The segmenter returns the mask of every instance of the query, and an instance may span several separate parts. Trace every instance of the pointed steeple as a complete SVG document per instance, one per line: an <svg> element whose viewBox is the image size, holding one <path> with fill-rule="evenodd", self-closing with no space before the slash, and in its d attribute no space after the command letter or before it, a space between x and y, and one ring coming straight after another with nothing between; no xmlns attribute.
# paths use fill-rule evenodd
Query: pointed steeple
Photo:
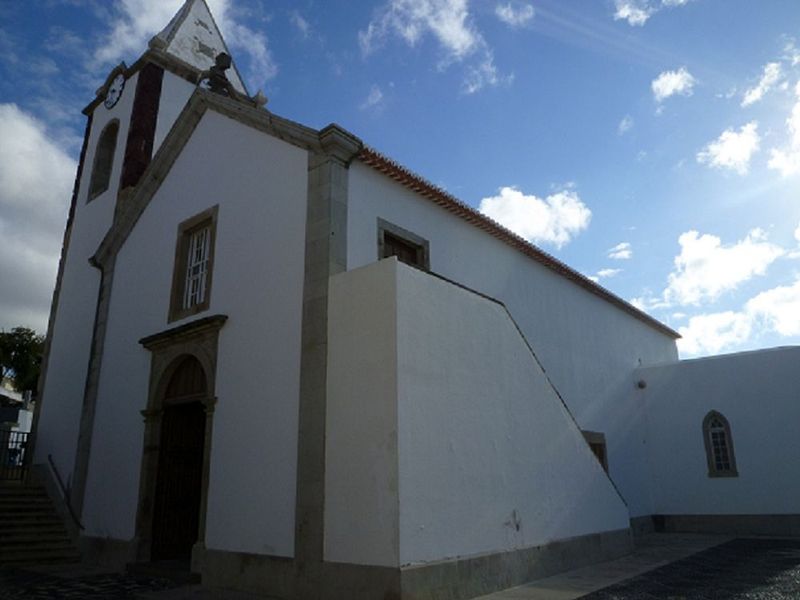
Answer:
<svg viewBox="0 0 800 600"><path fill-rule="evenodd" d="M221 33L205 0L187 0L164 29L150 40L150 48L160 50L177 58L201 71L206 71L214 65L216 56L223 52L230 54ZM239 93L248 94L234 62L228 74L228 80Z"/></svg>

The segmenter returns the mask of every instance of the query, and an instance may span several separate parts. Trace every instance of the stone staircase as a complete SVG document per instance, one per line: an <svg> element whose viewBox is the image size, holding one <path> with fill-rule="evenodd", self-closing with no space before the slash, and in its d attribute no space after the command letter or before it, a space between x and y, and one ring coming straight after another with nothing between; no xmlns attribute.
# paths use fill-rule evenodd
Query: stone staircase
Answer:
<svg viewBox="0 0 800 600"><path fill-rule="evenodd" d="M64 525L44 487L33 485L26 485L16 482L2 482L0 486L0 566L12 566L41 565L80 562L80 557Z"/></svg>

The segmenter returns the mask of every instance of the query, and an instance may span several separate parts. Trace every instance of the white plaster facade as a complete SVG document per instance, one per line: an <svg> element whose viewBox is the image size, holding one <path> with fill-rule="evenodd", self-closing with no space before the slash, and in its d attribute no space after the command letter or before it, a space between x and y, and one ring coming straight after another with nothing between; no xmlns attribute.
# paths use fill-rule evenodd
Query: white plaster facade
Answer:
<svg viewBox="0 0 800 600"><path fill-rule="evenodd" d="M123 549L123 563L145 558L153 476L145 455L157 449L159 409L154 354L141 340L184 335L213 315L222 317L215 351L214 397L206 399L205 469L201 521L191 563L211 581L260 581L263 589L288 596L286 581L315 582L305 565L362 567L378 590L392 574L479 558L496 572L502 560L556 544L611 536L652 515L798 516L800 476L788 467L798 459L798 348L679 362L673 332L541 252L497 227L405 170L395 177L376 166L358 139L334 126L315 132L259 108L246 97L220 98L196 86L202 68L171 47L188 48L185 14L207 10L204 0L190 0L139 62L129 69L123 97L111 110L103 107L104 90L86 110L91 119L53 309L35 450L37 464L52 456L61 478L76 485L86 537ZM207 307L197 314L169 320L180 224L216 206L213 278ZM163 70L151 125L152 159L134 186L119 191L132 118L142 119L137 82L146 64ZM739 477L708 477L702 421L711 409L723 413L730 423ZM428 241L429 273L388 260L379 261L378 228L383 221ZM87 191L99 134L113 118L120 124L109 189L87 203ZM581 429L605 435L608 474L594 457ZM218 575L238 564L239 580Z"/></svg>
<svg viewBox="0 0 800 600"><path fill-rule="evenodd" d="M683 515L735 514L742 515L775 514L797 514L800 484L794 465L800 464L800 440L796 434L800 411L800 347L785 347L691 360L639 369L635 376L647 385L633 394L644 405L647 416L647 450L654 474L654 513ZM738 473L737 477L709 479L701 428L704 417L711 409L723 414L730 424Z"/></svg>

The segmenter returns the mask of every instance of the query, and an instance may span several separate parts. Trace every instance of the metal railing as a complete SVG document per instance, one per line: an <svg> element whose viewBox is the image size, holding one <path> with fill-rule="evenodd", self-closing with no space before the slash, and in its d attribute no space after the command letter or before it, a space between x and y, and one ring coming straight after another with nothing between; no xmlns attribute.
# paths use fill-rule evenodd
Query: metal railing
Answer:
<svg viewBox="0 0 800 600"><path fill-rule="evenodd" d="M27 468L26 456L28 447L28 439L29 433L9 430L0 429L0 481L24 481Z"/></svg>

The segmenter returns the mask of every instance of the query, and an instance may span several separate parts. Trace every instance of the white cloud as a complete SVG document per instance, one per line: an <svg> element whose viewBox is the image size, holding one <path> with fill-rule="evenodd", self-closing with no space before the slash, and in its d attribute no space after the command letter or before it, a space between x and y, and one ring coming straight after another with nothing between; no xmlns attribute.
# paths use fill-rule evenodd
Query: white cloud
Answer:
<svg viewBox="0 0 800 600"><path fill-rule="evenodd" d="M696 231L684 232L678 239L682 252L674 259L675 269L668 277L668 285L664 292L664 300L669 303L698 305L705 301L713 301L724 293L735 289L741 284L756 276L763 275L771 263L784 254L782 248L767 241L765 233L759 229L754 229L743 239L732 245L723 246L719 237L708 234L701 235Z"/></svg>
<svg viewBox="0 0 800 600"><path fill-rule="evenodd" d="M798 223L798 225L794 232L794 237L798 243L799 245L800 243L800 223Z"/></svg>
<svg viewBox="0 0 800 600"><path fill-rule="evenodd" d="M498 4L495 8L495 15L503 22L513 27L522 27L531 21L535 14L534 8L531 4L522 2L510 2L506 4Z"/></svg>
<svg viewBox="0 0 800 600"><path fill-rule="evenodd" d="M435 37L450 59L459 60L472 53L484 43L482 37L471 22L467 0L389 0L376 17L369 24L367 30L359 32L359 40L363 53L368 54L384 43L387 36L393 33L404 39L412 47L427 33Z"/></svg>
<svg viewBox="0 0 800 600"><path fill-rule="evenodd" d="M482 89L487 86L495 86L501 83L511 83L513 80L513 75L505 76L500 75L494 61L493 53L487 49L484 53L483 58L478 62L468 66L466 70L466 74L462 86L462 90L468 94L472 94Z"/></svg>
<svg viewBox="0 0 800 600"><path fill-rule="evenodd" d="M717 353L725 348L743 343L750 337L752 330L752 323L750 318L744 314L732 311L727 311L718 313L704 314L691 317L687 326L681 327L677 331L683 337L676 342L682 354L690 355L709 354Z"/></svg>
<svg viewBox="0 0 800 600"><path fill-rule="evenodd" d="M745 107L760 101L767 92L780 80L782 75L780 63L774 62L764 65L762 76L757 85L747 90L744 95L740 106Z"/></svg>
<svg viewBox="0 0 800 600"><path fill-rule="evenodd" d="M303 18L297 10L295 10L290 13L290 21L297 29L304 38L308 38L310 31L310 26L307 20Z"/></svg>
<svg viewBox="0 0 800 600"><path fill-rule="evenodd" d="M598 283L603 279L613 277L622 272L622 269L605 268L600 270L594 275L588 276L588 279L592 280L593 282Z"/></svg>
<svg viewBox="0 0 800 600"><path fill-rule="evenodd" d="M673 95L691 96L693 92L693 88L696 83L696 79L691 75L685 67L681 67L676 71L664 71L655 79L651 83L651 87L654 97L657 102L661 102Z"/></svg>
<svg viewBox="0 0 800 600"><path fill-rule="evenodd" d="M615 0L615 7L614 20L626 20L630 26L643 26L656 10L647 0Z"/></svg>
<svg viewBox="0 0 800 600"><path fill-rule="evenodd" d="M427 36L432 36L438 43L443 55L438 66L442 70L455 62L472 61L467 66L463 89L467 93L473 93L485 87L512 81L513 77L500 76L495 65L492 51L474 24L468 9L468 0L388 0L379 10L366 29L358 32L359 42L363 55L367 56L383 45L390 36L397 36L413 47Z"/></svg>
<svg viewBox="0 0 800 600"><path fill-rule="evenodd" d="M681 352L688 355L709 354L744 343L753 335L768 332L772 332L784 337L800 335L800 278L792 284L773 288L760 293L746 302L742 310L697 315L692 317L686 327L681 327L678 331L684 338L677 343Z"/></svg>
<svg viewBox="0 0 800 600"><path fill-rule="evenodd" d="M733 170L744 176L749 170L749 165L752 155L758 151L760 144L760 137L757 130L758 126L757 121L753 121L740 128L738 133L732 128L726 129L716 140L709 143L706 148L697 154L697 161L715 168L725 168Z"/></svg>
<svg viewBox="0 0 800 600"><path fill-rule="evenodd" d="M111 32L95 51L91 68L95 71L98 67L117 63L123 59L137 58L147 47L147 43L152 36L162 30L183 4L183 0L120 0L115 6ZM277 68L268 45L268 40L264 32L257 32L233 17L232 0L207 0L208 5L224 37L232 52L237 51L247 55L250 60L250 76L258 86L277 75Z"/></svg>
<svg viewBox="0 0 800 600"><path fill-rule="evenodd" d="M771 157L768 163L769 168L780 171L782 176L787 177L800 172L800 81L795 88L797 100L793 107L790 115L786 120L787 131L789 135L789 143L784 149L771 149Z"/></svg>
<svg viewBox="0 0 800 600"><path fill-rule="evenodd" d="M609 268L605 268L598 271L596 276L600 279L609 278L615 276L620 273L622 269Z"/></svg>
<svg viewBox="0 0 800 600"><path fill-rule="evenodd" d="M747 302L745 307L746 313L754 319L761 319L765 327L783 336L795 336L800 335L800 279L791 286L781 286L762 292Z"/></svg>
<svg viewBox="0 0 800 600"><path fill-rule="evenodd" d="M622 242L608 250L608 257L612 259L619 260L626 260L632 258L632 245L628 242Z"/></svg>
<svg viewBox="0 0 800 600"><path fill-rule="evenodd" d="M647 20L663 8L668 8L680 6L687 4L689 0L655 0L614 0L615 7L614 20L626 20L630 26L643 26Z"/></svg>
<svg viewBox="0 0 800 600"><path fill-rule="evenodd" d="M625 115L618 125L618 135L623 135L629 131L633 127L634 123L633 118L629 115Z"/></svg>
<svg viewBox="0 0 800 600"><path fill-rule="evenodd" d="M786 44L784 48L784 53L782 57L785 60L790 63L791 67L800 64L800 49L797 48L794 41L790 39Z"/></svg>
<svg viewBox="0 0 800 600"><path fill-rule="evenodd" d="M527 195L513 187L502 187L497 196L483 198L478 209L484 214L531 242L552 244L559 248L570 241L574 236L588 227L591 217L591 211L581 200L577 193L571 190L565 190L549 195L544 200L534 195Z"/></svg>
<svg viewBox="0 0 800 600"><path fill-rule="evenodd" d="M0 238L7 251L0 253L0 281L4 282L0 289L0 328L10 328L20 324L45 332L51 294L55 280L61 240L77 164L62 148L52 141L43 123L13 104L0 104L0 124L4 141L0 146Z"/></svg>
<svg viewBox="0 0 800 600"><path fill-rule="evenodd" d="M383 100L384 96L379 86L373 84L366 98L360 106L360 110L364 110L375 107L380 104Z"/></svg>

